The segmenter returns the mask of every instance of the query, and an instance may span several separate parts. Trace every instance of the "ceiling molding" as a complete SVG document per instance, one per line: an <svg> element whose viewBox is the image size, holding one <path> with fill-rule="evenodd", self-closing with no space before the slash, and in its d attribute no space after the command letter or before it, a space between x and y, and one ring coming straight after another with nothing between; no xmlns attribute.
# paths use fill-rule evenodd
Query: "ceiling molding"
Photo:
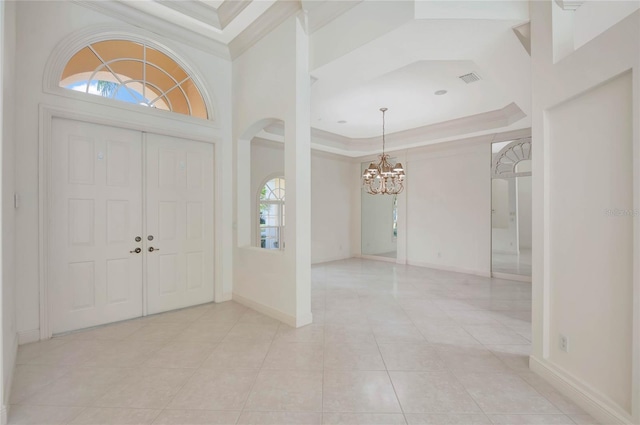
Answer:
<svg viewBox="0 0 640 425"><path fill-rule="evenodd" d="M524 48L531 57L531 26L529 21L520 25L516 26L512 28L513 31Z"/></svg>
<svg viewBox="0 0 640 425"><path fill-rule="evenodd" d="M566 11L574 11L578 9L586 0L555 0L556 4L561 8Z"/></svg>
<svg viewBox="0 0 640 425"><path fill-rule="evenodd" d="M183 0L179 1L171 0L152 0L178 12L188 16L201 22L219 29L223 29L219 17L219 12L215 8L208 4L198 0Z"/></svg>
<svg viewBox="0 0 640 425"><path fill-rule="evenodd" d="M164 38L168 38L188 45L210 54L226 59L230 59L229 50L225 44L206 36L177 25L173 25L165 20L148 14L119 1L103 1L81 0L72 0L76 3L127 23L135 27L142 28L158 35Z"/></svg>
<svg viewBox="0 0 640 425"><path fill-rule="evenodd" d="M400 150L438 143L443 139L452 138L485 131L508 127L526 117L524 113L514 102L503 108L483 113L443 122L392 133L386 135L386 143L388 151ZM313 148L342 155L358 157L380 153L382 147L381 136L366 138L351 138L314 128L311 128L311 141ZM264 128L257 136L279 143L284 143L284 123L276 122Z"/></svg>
<svg viewBox="0 0 640 425"><path fill-rule="evenodd" d="M229 43L229 48L232 60L238 57L265 36L287 19L302 9L299 0L290 1L286 0L277 0L270 8L253 22L243 31Z"/></svg>
<svg viewBox="0 0 640 425"><path fill-rule="evenodd" d="M324 26L363 1L363 0L320 1L316 0L302 0L302 7L309 12L309 33L312 34Z"/></svg>
<svg viewBox="0 0 640 425"><path fill-rule="evenodd" d="M224 0L217 10L217 16L222 30L230 23L250 4L252 0Z"/></svg>

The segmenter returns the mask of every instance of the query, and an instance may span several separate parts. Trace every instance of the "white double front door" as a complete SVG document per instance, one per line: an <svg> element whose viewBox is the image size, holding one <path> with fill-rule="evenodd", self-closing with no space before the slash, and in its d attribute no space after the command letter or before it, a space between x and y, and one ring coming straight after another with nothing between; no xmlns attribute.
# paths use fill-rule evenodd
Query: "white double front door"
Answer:
<svg viewBox="0 0 640 425"><path fill-rule="evenodd" d="M213 278L214 266L213 145L176 138L63 119L54 119L52 127L50 199L48 255L48 287L51 324L53 334L141 316L212 301L214 290Z"/></svg>

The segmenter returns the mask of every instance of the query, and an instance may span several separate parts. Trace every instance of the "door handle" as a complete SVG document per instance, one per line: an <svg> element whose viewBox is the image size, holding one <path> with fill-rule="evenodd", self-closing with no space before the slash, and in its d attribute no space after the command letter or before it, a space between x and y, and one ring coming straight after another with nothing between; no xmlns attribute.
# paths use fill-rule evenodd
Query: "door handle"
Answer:
<svg viewBox="0 0 640 425"><path fill-rule="evenodd" d="M137 247L139 248L137 248L134 250L129 252L132 253L136 253L136 254L141 252L142 251L141 248Z"/></svg>
<svg viewBox="0 0 640 425"><path fill-rule="evenodd" d="M149 252L159 251L159 249L158 248L150 247L148 249Z"/></svg>

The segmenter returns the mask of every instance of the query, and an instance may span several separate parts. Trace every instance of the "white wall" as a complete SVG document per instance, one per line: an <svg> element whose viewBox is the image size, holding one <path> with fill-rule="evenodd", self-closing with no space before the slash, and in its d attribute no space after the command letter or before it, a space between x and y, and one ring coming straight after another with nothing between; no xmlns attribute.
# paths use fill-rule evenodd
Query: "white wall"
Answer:
<svg viewBox="0 0 640 425"><path fill-rule="evenodd" d="M312 264L349 258L355 254L351 238L352 228L354 224L352 218L353 198L358 196L359 191L354 193L353 186L349 184L354 166L350 158L340 156L318 151L312 151L311 164L311 260Z"/></svg>
<svg viewBox="0 0 640 425"><path fill-rule="evenodd" d="M631 411L631 379L633 239L633 215L619 216L606 214L608 209L633 210L632 178L633 174L632 162L631 77L627 74L568 101L550 110L548 114L550 153L550 178L554 183L550 189L550 278L558 284L551 286L551 335L563 334L570 338L571 350L564 354L555 343L551 346L549 359L599 390L626 411ZM592 368L593 363L614 367ZM586 144L590 149L581 149Z"/></svg>
<svg viewBox="0 0 640 425"><path fill-rule="evenodd" d="M577 49L590 41L640 8L640 2L634 1L597 0L595 1L586 1L575 11L574 28L574 47Z"/></svg>
<svg viewBox="0 0 640 425"><path fill-rule="evenodd" d="M17 348L15 278L15 215L13 197L15 185L14 173L15 169L14 105L16 92L14 83L16 54L15 47L15 2L3 2L1 6L0 21L2 25L2 34L0 39L1 59L2 88L0 89L2 106L0 106L1 122L2 174L1 178L2 184L2 232L2 257L1 261L2 301L2 335L3 347L2 354L3 376L2 401L2 415L3 421L6 413Z"/></svg>
<svg viewBox="0 0 640 425"><path fill-rule="evenodd" d="M311 322L310 293L311 232L310 227L310 106L309 43L301 21L296 17L291 17L263 38L233 62L235 164L236 168L236 248L234 258L234 299L295 326L300 326ZM253 225L251 203L254 196L251 189L251 156L250 141L259 130L276 119L284 122L284 168L286 181L287 247L282 251L265 250L252 246L251 236Z"/></svg>
<svg viewBox="0 0 640 425"><path fill-rule="evenodd" d="M84 101L43 92L43 81L46 62L59 43L77 30L105 26L113 30L123 30L146 36L171 49L202 76L204 84L216 103L216 123L204 131L201 137L219 142L216 146L216 238L227 237L229 248L216 243L216 255L225 259L216 263L217 282L227 285L227 292L231 293L231 230L228 224L231 220L231 170L231 64L227 61L185 45L148 33L75 3L65 2L30 1L15 2L17 10L17 36L16 75L14 86L21 91L16 99L15 122L16 155L16 186L22 203L16 213L16 225L17 327L23 342L39 338L39 269L38 265L39 227L38 163L39 153L39 105L50 105L76 112L96 114L104 118L129 119L146 131L151 131L155 128L172 131L177 136L187 134L191 127L172 119L160 118L144 112L124 112L118 108L97 103L93 98ZM223 219L228 225L221 226Z"/></svg>
<svg viewBox="0 0 640 425"><path fill-rule="evenodd" d="M489 145L483 143L478 145L462 148L453 148L446 151L426 152L421 155L410 155L407 167L407 263L486 275L490 275L491 259L491 186L490 175L491 151Z"/></svg>
<svg viewBox="0 0 640 425"><path fill-rule="evenodd" d="M639 179L640 161L640 12L635 12L558 62L554 64L551 16L551 4L547 2L531 2L533 86L533 247L533 339L531 367L565 392L602 423L640 423L640 217L609 217L604 210L618 208L637 212L640 207ZM569 339L569 352L558 350L560 332Z"/></svg>
<svg viewBox="0 0 640 425"><path fill-rule="evenodd" d="M311 156L311 264L350 258L353 254L351 244L352 210L353 186L348 183L352 180L351 170L353 166L350 158L318 151L312 149ZM258 139L253 139L251 145L251 189L253 196L251 207L253 217L257 217L257 194L266 179L277 174L284 173L284 144ZM251 242L256 243L256 225L254 223Z"/></svg>

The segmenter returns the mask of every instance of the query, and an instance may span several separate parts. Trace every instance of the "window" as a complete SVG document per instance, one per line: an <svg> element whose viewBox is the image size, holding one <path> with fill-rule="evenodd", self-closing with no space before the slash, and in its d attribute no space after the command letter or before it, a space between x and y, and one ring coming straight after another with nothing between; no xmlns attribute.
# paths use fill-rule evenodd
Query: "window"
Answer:
<svg viewBox="0 0 640 425"><path fill-rule="evenodd" d="M267 249L284 249L285 208L285 181L283 177L279 177L270 180L263 186L259 194L259 247Z"/></svg>
<svg viewBox="0 0 640 425"><path fill-rule="evenodd" d="M206 119L208 115L204 100L192 77L172 58L156 49L147 45L127 40L107 40L93 43L79 50L66 64L59 83L60 87L103 97Z"/></svg>

